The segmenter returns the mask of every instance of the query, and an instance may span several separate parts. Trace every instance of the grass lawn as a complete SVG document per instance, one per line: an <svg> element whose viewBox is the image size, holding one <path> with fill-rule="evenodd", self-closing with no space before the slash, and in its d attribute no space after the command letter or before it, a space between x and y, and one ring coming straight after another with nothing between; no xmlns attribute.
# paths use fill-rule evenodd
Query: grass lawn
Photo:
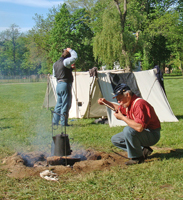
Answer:
<svg viewBox="0 0 183 200"><path fill-rule="evenodd" d="M179 122L169 123L162 123L161 139L157 144L153 153L160 153L159 157L151 162L141 164L122 168L119 166L111 167L111 170L95 171L90 173L73 175L71 174L65 174L61 176L58 182L48 181L39 177L32 177L20 179L11 178L7 176L8 171L0 168L0 199L64 199L87 199L96 200L101 199L108 200L119 200L124 199L128 200L139 199L147 200L151 199L156 200L176 200L183 199L183 135L182 131L183 123L183 106L182 102L183 90L183 79L180 75L179 77L166 77L164 81L167 95L170 105ZM47 85L45 81L37 83L13 84L0 84L0 160L7 156L9 156L16 152L29 152L38 150L41 151L49 152L51 147L52 132L51 125L51 111L41 107L43 102ZM110 140L111 136L121 131L123 127L113 127L111 128L107 125L93 124L94 119L78 119L70 122L74 125L68 131L69 136L83 148L92 148L96 150L105 152L120 151L112 145ZM178 150L174 152L169 152L170 148Z"/></svg>

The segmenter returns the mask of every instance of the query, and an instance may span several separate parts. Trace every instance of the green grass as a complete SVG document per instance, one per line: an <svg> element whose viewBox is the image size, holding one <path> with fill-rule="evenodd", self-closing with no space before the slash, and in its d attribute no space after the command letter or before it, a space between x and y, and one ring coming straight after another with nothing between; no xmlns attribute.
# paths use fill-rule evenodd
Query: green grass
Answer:
<svg viewBox="0 0 183 200"><path fill-rule="evenodd" d="M183 136L182 130L183 124L183 107L182 103L183 89L183 79L180 77L166 77L164 81L168 99L172 109L179 121L175 123L162 123L161 139L155 146L163 149L154 150L158 157L154 161L123 168L119 166L113 167L109 170L100 171L96 171L83 175L79 174L74 176L71 174L65 174L60 177L59 182L50 182L38 177L32 177L20 179L11 178L7 176L8 171L0 169L0 199L65 199L89 199L87 200L110 199L116 200L125 199L129 200L138 199L142 199L147 200L151 199L174 200L183 199L183 144L182 146ZM49 152L50 148L52 135L51 122L51 111L42 107L47 84L43 82L39 83L13 84L0 84L0 159L13 154L14 152L39 150ZM66 130L70 138L74 138L74 143L71 139L71 144L76 144L85 148L91 147L96 150L110 153L112 150L121 151L112 145L110 140L111 136L121 131L123 127L115 127L111 128L107 125L94 124L94 119L78 119L70 122L74 125ZM163 150L167 148L181 149L173 153Z"/></svg>

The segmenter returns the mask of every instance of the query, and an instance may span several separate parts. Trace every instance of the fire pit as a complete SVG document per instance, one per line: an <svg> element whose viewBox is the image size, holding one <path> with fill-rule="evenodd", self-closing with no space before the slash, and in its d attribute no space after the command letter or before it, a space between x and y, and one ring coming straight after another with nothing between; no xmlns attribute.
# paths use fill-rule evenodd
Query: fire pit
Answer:
<svg viewBox="0 0 183 200"><path fill-rule="evenodd" d="M67 156L65 160L65 156L55 156L47 155L46 153L42 152L17 153L16 153L11 156L6 157L2 160L2 164L3 164L0 168L7 169L7 176L12 177L19 178L23 178L33 176L40 176L40 173L46 170L50 170L60 176L60 175L68 173L84 173L91 172L95 170L102 170L106 169L111 166L119 165L123 165L124 162L127 161L127 154L126 152L118 154L114 153L109 154L104 152L99 152L89 148L85 150L83 149L74 150L71 155ZM67 160L67 165L63 162ZM57 161L62 164L57 165ZM70 167L66 166L69 165L70 163Z"/></svg>
<svg viewBox="0 0 183 200"><path fill-rule="evenodd" d="M47 165L72 165L70 166L74 165L75 162L78 162L82 160L79 158L74 158L66 156L60 156L62 157L58 156L54 156L50 157L47 157Z"/></svg>

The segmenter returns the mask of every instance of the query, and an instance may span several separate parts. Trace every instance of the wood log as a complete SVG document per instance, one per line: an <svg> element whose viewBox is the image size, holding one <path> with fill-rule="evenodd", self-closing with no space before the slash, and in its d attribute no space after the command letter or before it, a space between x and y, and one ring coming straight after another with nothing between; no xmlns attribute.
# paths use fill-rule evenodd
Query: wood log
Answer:
<svg viewBox="0 0 183 200"><path fill-rule="evenodd" d="M75 162L79 162L80 160L80 158L73 158L64 156L60 157L61 156L54 156L50 157L47 157L47 165L74 165Z"/></svg>

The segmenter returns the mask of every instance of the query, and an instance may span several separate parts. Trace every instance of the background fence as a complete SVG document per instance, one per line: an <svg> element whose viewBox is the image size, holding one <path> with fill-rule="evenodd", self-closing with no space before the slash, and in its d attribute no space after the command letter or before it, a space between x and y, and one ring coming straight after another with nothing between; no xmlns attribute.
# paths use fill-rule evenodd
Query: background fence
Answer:
<svg viewBox="0 0 183 200"><path fill-rule="evenodd" d="M0 76L0 84L5 83L24 83L28 82L26 83L31 82L46 82L47 80L47 75L31 75L29 76Z"/></svg>

